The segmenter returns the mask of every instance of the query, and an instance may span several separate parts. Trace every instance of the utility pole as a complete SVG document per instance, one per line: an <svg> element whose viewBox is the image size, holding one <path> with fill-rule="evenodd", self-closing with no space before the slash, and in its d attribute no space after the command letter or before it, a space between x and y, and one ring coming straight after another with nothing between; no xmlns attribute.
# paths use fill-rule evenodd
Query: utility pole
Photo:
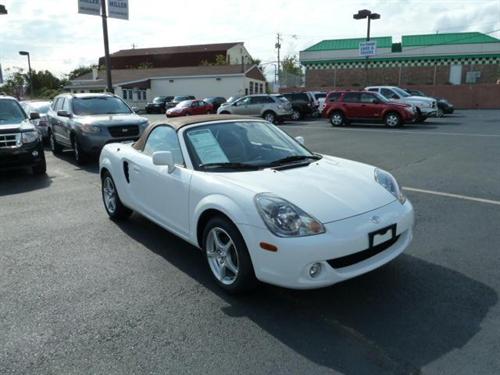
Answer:
<svg viewBox="0 0 500 375"><path fill-rule="evenodd" d="M103 31L104 44L105 54L106 72L107 82L107 91L111 93L113 92L112 80L111 69L111 61L109 51L109 41L108 37L107 18L106 4L106 0L101 0L101 11Z"/></svg>
<svg viewBox="0 0 500 375"><path fill-rule="evenodd" d="M277 67L278 67L277 71L277 75L275 81L276 83L277 81L277 86L280 87L281 86L280 77L281 64L280 57L281 41L282 41L280 33L277 33L277 44L276 42L275 47L277 50Z"/></svg>

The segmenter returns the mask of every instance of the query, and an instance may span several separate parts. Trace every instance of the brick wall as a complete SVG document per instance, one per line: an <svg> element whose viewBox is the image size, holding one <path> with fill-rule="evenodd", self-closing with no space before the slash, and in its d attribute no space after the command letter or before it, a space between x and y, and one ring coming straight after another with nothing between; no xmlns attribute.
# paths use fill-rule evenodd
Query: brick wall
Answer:
<svg viewBox="0 0 500 375"><path fill-rule="evenodd" d="M409 86L403 85L400 86L423 91L426 95L445 98L451 102L458 109L500 109L500 84L487 84L457 85L440 84L436 85L413 85ZM335 87L331 86L327 87L323 86L309 86L305 88L288 88L281 91L283 92L310 91L333 91ZM342 87L336 86L337 90L347 89L348 90L359 90L361 87L346 86Z"/></svg>
<svg viewBox="0 0 500 375"><path fill-rule="evenodd" d="M431 85L435 83L445 85L449 83L450 65L439 65L437 66L421 66L397 67L375 68L366 69L362 68L334 69L307 69L305 77L307 87L363 87L369 85L396 85L400 86L411 85ZM500 66L497 64L478 64L474 65L463 65L462 70L462 82L466 83L466 73L469 71L479 71L481 75L477 83L484 84L490 84L495 83L500 77Z"/></svg>

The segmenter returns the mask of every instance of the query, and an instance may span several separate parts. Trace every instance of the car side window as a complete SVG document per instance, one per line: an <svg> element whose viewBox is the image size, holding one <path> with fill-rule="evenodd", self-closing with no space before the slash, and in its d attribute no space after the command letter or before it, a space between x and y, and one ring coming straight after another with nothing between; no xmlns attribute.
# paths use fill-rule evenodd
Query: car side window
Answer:
<svg viewBox="0 0 500 375"><path fill-rule="evenodd" d="M60 110L61 110L62 106L62 105L64 98L58 98L55 103L54 106L54 111L56 111L56 112Z"/></svg>
<svg viewBox="0 0 500 375"><path fill-rule="evenodd" d="M62 106L62 110L67 111L69 114L71 111L70 100L69 98L65 98L65 99Z"/></svg>
<svg viewBox="0 0 500 375"><path fill-rule="evenodd" d="M338 101L339 97L340 99L341 93L333 93L335 94L330 94L328 97L328 101L330 102L334 102Z"/></svg>
<svg viewBox="0 0 500 375"><path fill-rule="evenodd" d="M152 156L154 152L163 151L170 151L173 156L175 164L184 165L184 161L182 155L178 138L176 131L170 126L159 126L152 131L149 135L144 148L143 153L149 156Z"/></svg>
<svg viewBox="0 0 500 375"><path fill-rule="evenodd" d="M369 93L362 93L360 99L361 102L364 103L368 103L372 104L375 99L376 99L375 96Z"/></svg>
<svg viewBox="0 0 500 375"><path fill-rule="evenodd" d="M367 90L373 92L377 92L380 91L376 88L371 88Z"/></svg>
<svg viewBox="0 0 500 375"><path fill-rule="evenodd" d="M382 88L380 93L385 97L388 98L393 98L397 96L392 90L384 88Z"/></svg>
<svg viewBox="0 0 500 375"><path fill-rule="evenodd" d="M358 103L360 100L360 94L358 93L346 93L344 96L344 100L342 101L349 103Z"/></svg>

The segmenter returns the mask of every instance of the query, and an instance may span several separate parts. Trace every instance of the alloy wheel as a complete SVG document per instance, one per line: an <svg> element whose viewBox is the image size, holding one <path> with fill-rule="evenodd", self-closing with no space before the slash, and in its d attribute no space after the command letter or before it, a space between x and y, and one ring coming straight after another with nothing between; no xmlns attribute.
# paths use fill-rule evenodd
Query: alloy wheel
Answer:
<svg viewBox="0 0 500 375"><path fill-rule="evenodd" d="M104 202L106 206L106 208L111 214L115 213L117 206L117 196L115 187L111 177L108 176L104 178L103 185L103 192Z"/></svg>
<svg viewBox="0 0 500 375"><path fill-rule="evenodd" d="M271 123L274 123L275 119L275 118L274 114L270 113L267 113L264 118L267 121Z"/></svg>
<svg viewBox="0 0 500 375"><path fill-rule="evenodd" d="M398 126L399 122L399 120L398 116L394 114L389 114L387 118L386 123L389 127L394 127Z"/></svg>
<svg viewBox="0 0 500 375"><path fill-rule="evenodd" d="M331 119L331 123L336 126L338 126L342 125L343 121L343 118L341 114L337 113L336 113L332 115Z"/></svg>
<svg viewBox="0 0 500 375"><path fill-rule="evenodd" d="M207 237L206 246L207 257L210 268L215 277L222 283L226 285L231 285L236 281L239 271L239 259L236 247L232 239L226 231L219 227L215 227L210 230Z"/></svg>
<svg viewBox="0 0 500 375"><path fill-rule="evenodd" d="M291 117L293 121L294 120L295 121L300 119L300 113L296 110L294 110Z"/></svg>

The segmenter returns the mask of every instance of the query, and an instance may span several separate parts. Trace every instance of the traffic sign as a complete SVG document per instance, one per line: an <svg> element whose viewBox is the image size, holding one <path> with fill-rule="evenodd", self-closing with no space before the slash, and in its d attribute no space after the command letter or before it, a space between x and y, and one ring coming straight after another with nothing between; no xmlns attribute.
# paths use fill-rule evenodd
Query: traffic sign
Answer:
<svg viewBox="0 0 500 375"><path fill-rule="evenodd" d="M376 41L367 41L363 42L359 42L359 55L365 57L372 56L376 55Z"/></svg>

